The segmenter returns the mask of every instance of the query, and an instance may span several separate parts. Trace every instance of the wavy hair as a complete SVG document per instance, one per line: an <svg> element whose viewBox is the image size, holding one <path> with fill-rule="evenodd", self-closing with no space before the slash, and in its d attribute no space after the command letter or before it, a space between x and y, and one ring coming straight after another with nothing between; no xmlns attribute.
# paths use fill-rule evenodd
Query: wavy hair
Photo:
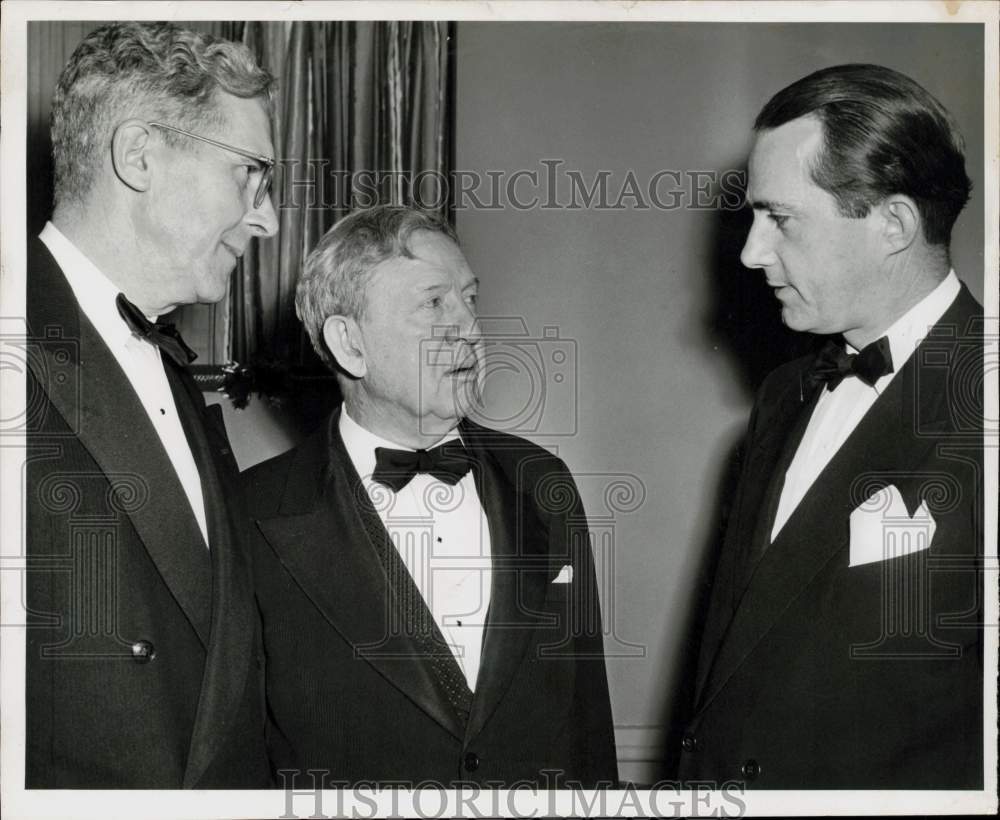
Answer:
<svg viewBox="0 0 1000 820"><path fill-rule="evenodd" d="M61 73L53 99L52 128L56 202L83 202L98 175L103 157L110 146L115 127L128 118L157 119L190 130L223 124L214 102L217 91L243 98L260 98L270 111L275 78L260 67L246 46L166 23L117 22L97 28L80 43ZM187 138L164 131L162 138L175 145Z"/></svg>

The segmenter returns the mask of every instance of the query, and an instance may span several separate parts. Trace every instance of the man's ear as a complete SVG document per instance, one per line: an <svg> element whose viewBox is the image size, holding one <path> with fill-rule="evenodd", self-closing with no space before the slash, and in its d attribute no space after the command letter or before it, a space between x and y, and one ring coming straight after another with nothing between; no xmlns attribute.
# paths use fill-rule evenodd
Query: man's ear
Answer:
<svg viewBox="0 0 1000 820"><path fill-rule="evenodd" d="M116 128L112 138L112 161L114 170L118 178L131 189L142 192L149 189L151 175L149 165L149 125L140 120L132 119L122 123Z"/></svg>
<svg viewBox="0 0 1000 820"><path fill-rule="evenodd" d="M883 200L879 207L883 220L883 238L891 255L906 250L919 238L922 230L920 213L914 200L904 194L893 194Z"/></svg>
<svg viewBox="0 0 1000 820"><path fill-rule="evenodd" d="M345 371L356 378L362 378L366 375L367 369L364 347L359 325L356 320L350 317L341 315L331 315L324 321L323 330L323 336L325 344L339 366Z"/></svg>

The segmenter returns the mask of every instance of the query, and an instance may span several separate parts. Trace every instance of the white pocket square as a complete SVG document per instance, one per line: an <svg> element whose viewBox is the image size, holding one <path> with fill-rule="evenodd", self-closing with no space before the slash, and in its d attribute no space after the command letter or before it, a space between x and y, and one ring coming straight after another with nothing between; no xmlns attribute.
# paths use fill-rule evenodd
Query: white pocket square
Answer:
<svg viewBox="0 0 1000 820"><path fill-rule="evenodd" d="M878 491L850 514L850 567L886 560L918 552L929 548L936 530L936 523L924 500L911 517L902 496L894 484Z"/></svg>
<svg viewBox="0 0 1000 820"><path fill-rule="evenodd" d="M570 565L564 565L558 574L551 583L556 584L568 584L572 582L573 574L573 567Z"/></svg>

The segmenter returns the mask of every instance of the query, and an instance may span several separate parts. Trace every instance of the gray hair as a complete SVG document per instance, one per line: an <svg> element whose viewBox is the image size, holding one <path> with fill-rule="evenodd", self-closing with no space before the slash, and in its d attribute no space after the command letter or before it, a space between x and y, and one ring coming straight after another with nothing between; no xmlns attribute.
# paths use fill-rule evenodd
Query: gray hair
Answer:
<svg viewBox="0 0 1000 820"><path fill-rule="evenodd" d="M274 84L273 75L258 66L251 52L245 46L179 27L171 23L116 22L96 29L79 44L61 74L53 99L52 137L55 172L55 201L83 203L99 172L104 152L109 148L115 128L128 118L156 119L193 131L200 126L223 124L214 101L219 90L244 99L260 97L270 111ZM161 138L176 145L188 138L164 131Z"/></svg>
<svg viewBox="0 0 1000 820"><path fill-rule="evenodd" d="M341 315L361 320L365 311L365 292L374 268L386 260L397 257L414 258L408 247L409 238L416 231L423 230L441 234L458 244L458 238L452 226L433 213L403 206L381 205L353 213L341 220L325 234L307 258L296 292L296 314L303 324L317 353L326 364L336 369L336 362L323 340L323 326L328 316Z"/></svg>

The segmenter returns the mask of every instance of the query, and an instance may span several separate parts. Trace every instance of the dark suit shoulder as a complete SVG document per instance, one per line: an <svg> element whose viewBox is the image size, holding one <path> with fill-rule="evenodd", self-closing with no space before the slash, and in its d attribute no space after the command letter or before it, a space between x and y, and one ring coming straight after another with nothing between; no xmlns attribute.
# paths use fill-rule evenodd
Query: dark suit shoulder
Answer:
<svg viewBox="0 0 1000 820"><path fill-rule="evenodd" d="M933 341L953 339L962 342L983 343L985 339L984 314L982 305L978 302L966 285L962 283L959 292L952 303L929 333L928 338Z"/></svg>
<svg viewBox="0 0 1000 820"><path fill-rule="evenodd" d="M569 469L561 458L543 447L522 437L484 427L466 419L461 426L462 439L472 448L485 451L500 467L508 479L524 492L541 481L556 476L569 476Z"/></svg>
<svg viewBox="0 0 1000 820"><path fill-rule="evenodd" d="M268 517L276 512L291 482L317 492L320 488L329 454L328 437L328 421L299 444L285 452L257 464L243 471L240 476L253 517Z"/></svg>
<svg viewBox="0 0 1000 820"><path fill-rule="evenodd" d="M777 392L784 392L793 386L797 392L801 374L807 370L815 358L815 354L810 353L784 363L768 373L758 389L757 400L768 397Z"/></svg>
<svg viewBox="0 0 1000 820"><path fill-rule="evenodd" d="M293 460L293 455L301 444L278 455L274 456L245 469L241 473L241 479L248 492L253 489L272 486L275 481L286 476Z"/></svg>

